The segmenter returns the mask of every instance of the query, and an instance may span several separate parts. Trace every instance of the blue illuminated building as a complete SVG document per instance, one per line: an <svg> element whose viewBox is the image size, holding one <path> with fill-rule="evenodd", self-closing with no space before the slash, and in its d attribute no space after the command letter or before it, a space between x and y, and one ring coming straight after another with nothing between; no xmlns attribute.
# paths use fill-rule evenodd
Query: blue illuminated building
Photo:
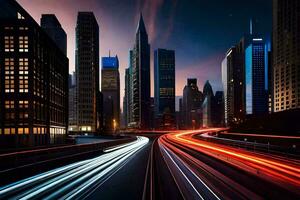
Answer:
<svg viewBox="0 0 300 200"><path fill-rule="evenodd" d="M268 97L267 93L268 87L268 50L269 48L266 43L264 39L260 37L252 37L250 42L245 48L245 72L246 96L245 94L246 100L246 114L252 114L256 115L263 114L268 112Z"/></svg>
<svg viewBox="0 0 300 200"><path fill-rule="evenodd" d="M119 63L117 55L116 57L112 57L108 56L110 57L102 57L102 68L106 69L113 68L111 69L118 68L119 68Z"/></svg>

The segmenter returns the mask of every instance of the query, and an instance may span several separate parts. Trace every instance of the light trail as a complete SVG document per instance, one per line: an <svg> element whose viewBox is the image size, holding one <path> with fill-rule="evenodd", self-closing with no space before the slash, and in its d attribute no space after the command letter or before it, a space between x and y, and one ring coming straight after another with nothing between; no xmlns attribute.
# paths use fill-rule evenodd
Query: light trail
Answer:
<svg viewBox="0 0 300 200"><path fill-rule="evenodd" d="M114 173L137 152L149 142L148 138L138 136L136 141L129 143L126 145L120 145L120 148L116 147L104 154L95 158L78 162L43 173L17 182L0 188L0 199L8 198L13 199L30 199L34 198L53 199L57 199L63 197L63 199L80 196L88 190L93 188L93 185L99 185L101 182L106 181L109 176Z"/></svg>
<svg viewBox="0 0 300 200"><path fill-rule="evenodd" d="M291 139L300 139L300 137L298 136L288 136L278 135L274 135L258 134L252 134L236 133L229 133L223 132L218 134L229 135L234 135L248 137L257 137L270 138Z"/></svg>
<svg viewBox="0 0 300 200"><path fill-rule="evenodd" d="M180 180L184 180L185 184L184 183L185 188L178 188L180 189L182 194L187 198L192 198L193 195L196 199L215 199L220 200L220 199L217 195L199 176L194 173L192 169L181 159L179 158L173 150L171 150L165 142L159 139L159 146L166 162L167 162L169 170L170 169L176 169L171 172L173 177L178 180L176 181L179 186ZM188 188L192 188L192 190L186 189ZM180 172L181 173L176 173L176 171Z"/></svg>
<svg viewBox="0 0 300 200"><path fill-rule="evenodd" d="M291 189L300 188L300 167L299 163L294 160L289 161L287 157L285 160L277 158L267 154L251 152L249 151L210 142L197 139L193 136L203 133L223 131L225 129L213 128L211 129L205 129L193 131L183 131L179 133L174 133L165 135L160 137L173 142L182 145L215 158L221 160L241 169L249 172L256 176L263 178L268 181L272 181L277 184L286 188Z"/></svg>

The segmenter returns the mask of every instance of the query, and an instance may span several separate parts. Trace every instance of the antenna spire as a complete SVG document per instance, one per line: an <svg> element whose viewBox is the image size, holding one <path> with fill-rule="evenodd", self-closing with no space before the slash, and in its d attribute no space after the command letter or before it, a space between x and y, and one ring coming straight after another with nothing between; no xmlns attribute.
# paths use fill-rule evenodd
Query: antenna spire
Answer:
<svg viewBox="0 0 300 200"><path fill-rule="evenodd" d="M252 18L250 18L250 35L254 34L253 33L253 29Z"/></svg>

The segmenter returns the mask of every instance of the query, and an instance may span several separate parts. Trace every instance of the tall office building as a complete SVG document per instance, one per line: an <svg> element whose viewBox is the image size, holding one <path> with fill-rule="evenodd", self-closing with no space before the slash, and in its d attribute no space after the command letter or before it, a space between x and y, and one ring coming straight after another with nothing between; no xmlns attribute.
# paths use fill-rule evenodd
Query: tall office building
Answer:
<svg viewBox="0 0 300 200"><path fill-rule="evenodd" d="M127 128L132 126L132 114L133 116L132 107L132 94L133 96L132 87L132 81L133 55L133 50L129 50L128 61L129 65L127 69L126 67L125 74L125 92L124 96L123 109L125 121L125 125Z"/></svg>
<svg viewBox="0 0 300 200"><path fill-rule="evenodd" d="M76 131L85 133L87 132L91 133L95 133L98 127L97 116L97 94L99 91L99 28L95 17L92 12L79 12L77 17L76 32L76 47L75 52L76 83L77 105L77 126Z"/></svg>
<svg viewBox="0 0 300 200"><path fill-rule="evenodd" d="M292 109L300 108L300 28L300 0L273 0L273 46L272 44L273 52L273 84L274 112L277 112Z"/></svg>
<svg viewBox="0 0 300 200"><path fill-rule="evenodd" d="M244 56L243 47L242 43L238 43L240 44L231 48L227 51L226 56L222 63L222 79L224 94L224 99L225 101L224 105L225 109L225 123L228 125L236 124L242 122L245 116L245 91L244 84L245 86L244 61Z"/></svg>
<svg viewBox="0 0 300 200"><path fill-rule="evenodd" d="M204 83L203 92L203 100L204 98L202 105L203 123L203 126L206 127L211 127L213 123L213 119L212 115L213 113L212 109L214 102L214 96L212 88L208 80L207 80L205 84Z"/></svg>
<svg viewBox="0 0 300 200"><path fill-rule="evenodd" d="M76 130L77 122L77 109L76 111L77 106L77 102L76 87L76 75L74 71L73 74L69 75L69 110L68 108L69 114L68 112L69 120L69 124L68 128L69 132L72 132Z"/></svg>
<svg viewBox="0 0 300 200"><path fill-rule="evenodd" d="M119 61L117 56L113 57L108 56L110 57L102 57L101 83L101 91L103 95L103 100L106 101L109 99L112 101L112 111L106 112L103 113L105 122L105 129L110 132L119 128L120 122L120 87L119 66Z"/></svg>
<svg viewBox="0 0 300 200"><path fill-rule="evenodd" d="M61 25L58 20L54 14L42 14L42 16L40 22L41 26L45 31L51 38L66 56L67 52L67 36Z"/></svg>
<svg viewBox="0 0 300 200"><path fill-rule="evenodd" d="M187 129L196 129L201 127L202 125L202 112L201 107L203 100L203 95L201 91L199 91L197 84L197 79L187 79L187 84L184 88L183 92L182 105L182 113L184 128Z"/></svg>
<svg viewBox="0 0 300 200"><path fill-rule="evenodd" d="M175 128L175 51L162 49L157 49L154 53L154 82L155 86L154 89L155 111L155 118L157 123L156 126L158 128Z"/></svg>
<svg viewBox="0 0 300 200"><path fill-rule="evenodd" d="M68 58L25 10L15 1L0 0L0 67L0 92L1 96L0 101L0 147L15 146L41 145L51 143L62 142L67 132L68 122Z"/></svg>
<svg viewBox="0 0 300 200"><path fill-rule="evenodd" d="M149 128L150 114L150 54L150 46L148 42L148 37L142 15L141 14L139 21L136 32L135 43L133 50L132 61L133 61L132 66L132 104L131 108L132 114L131 124L133 127L146 129Z"/></svg>
<svg viewBox="0 0 300 200"><path fill-rule="evenodd" d="M268 58L267 60L268 53L266 50L266 45L262 37L252 37L250 43L246 46L245 53L245 88L246 96L245 94L246 108L246 114L260 115L268 113Z"/></svg>
<svg viewBox="0 0 300 200"><path fill-rule="evenodd" d="M222 91L217 91L215 95L214 95L211 84L207 80L206 82L203 89L203 97L204 99L202 105L203 123L203 127L219 127L224 125L224 96Z"/></svg>

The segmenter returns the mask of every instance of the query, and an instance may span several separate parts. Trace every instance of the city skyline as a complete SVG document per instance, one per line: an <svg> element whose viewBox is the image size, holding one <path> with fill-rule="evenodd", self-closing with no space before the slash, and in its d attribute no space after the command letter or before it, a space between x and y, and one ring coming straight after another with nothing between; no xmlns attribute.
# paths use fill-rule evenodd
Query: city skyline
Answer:
<svg viewBox="0 0 300 200"><path fill-rule="evenodd" d="M220 64L224 56L224 52L246 32L249 30L249 22L250 18L254 18L256 22L254 29L265 35L271 32L271 0L262 2L258 1L252 1L239 2L233 0L225 3L218 0L207 2L194 2L193 6L185 2L175 1L172 3L166 0L146 1L121 2L111 1L86 1L83 3L79 1L72 3L68 1L60 2L56 0L51 0L46 2L37 0L35 2L26 0L17 0L30 13L38 23L42 14L47 13L55 13L62 25L68 36L68 51L67 55L70 61L69 68L70 74L75 68L75 28L76 16L78 11L93 11L100 27L100 53L99 58L108 54L110 49L113 55L118 54L120 62L120 70L121 96L124 97L125 70L128 66L128 50L131 48L134 41L134 35L140 12L142 12L145 19L146 28L149 33L149 41L151 45L151 96L154 96L154 78L153 69L154 49L161 48L174 49L176 52L176 96L182 96L182 92L187 78L198 78L200 88L202 88L207 78L216 90L222 90ZM227 31L226 27L230 27L232 23L236 25ZM208 12L211 9L215 10L216 14ZM256 2L260 2L260 6L256 6ZM255 10L255 15L250 14ZM101 67L99 62L99 72ZM121 97L121 107L123 101ZM193 12L185 12L188 10ZM205 7L210 8L206 10Z"/></svg>
<svg viewBox="0 0 300 200"><path fill-rule="evenodd" d="M300 199L300 53L300 0L189 0L0 0L0 199L105 199L156 200L207 199L213 200L228 199Z"/></svg>

